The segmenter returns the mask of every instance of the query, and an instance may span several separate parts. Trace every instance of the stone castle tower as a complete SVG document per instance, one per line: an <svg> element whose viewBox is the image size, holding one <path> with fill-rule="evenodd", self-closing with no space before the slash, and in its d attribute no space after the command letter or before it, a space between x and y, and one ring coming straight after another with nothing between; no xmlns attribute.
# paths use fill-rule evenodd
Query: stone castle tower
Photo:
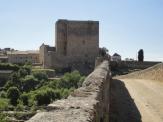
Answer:
<svg viewBox="0 0 163 122"><path fill-rule="evenodd" d="M51 47L47 45L42 44L40 48L40 60L43 65L44 68L61 68L70 67L76 64L82 65L87 64L94 65L95 59L99 54L99 22L97 21L74 21L62 20L58 20L55 25L56 29L55 34L56 39L55 40L55 47Z"/></svg>

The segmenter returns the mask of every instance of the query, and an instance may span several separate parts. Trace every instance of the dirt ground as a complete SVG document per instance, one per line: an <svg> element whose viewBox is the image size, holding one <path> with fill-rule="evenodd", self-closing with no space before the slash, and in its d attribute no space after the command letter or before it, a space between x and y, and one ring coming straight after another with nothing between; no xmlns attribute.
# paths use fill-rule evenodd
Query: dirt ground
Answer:
<svg viewBox="0 0 163 122"><path fill-rule="evenodd" d="M114 79L111 83L111 94L110 117L110 122L163 122L163 82L154 81L150 80L136 79Z"/></svg>

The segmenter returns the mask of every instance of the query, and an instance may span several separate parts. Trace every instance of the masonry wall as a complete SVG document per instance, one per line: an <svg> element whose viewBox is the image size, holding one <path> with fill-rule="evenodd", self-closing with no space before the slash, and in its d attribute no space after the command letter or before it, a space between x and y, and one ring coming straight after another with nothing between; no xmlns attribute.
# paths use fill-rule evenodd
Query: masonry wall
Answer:
<svg viewBox="0 0 163 122"><path fill-rule="evenodd" d="M53 103L48 106L49 110L48 112L42 112L38 113L27 122L108 122L109 120L109 100L110 86L111 76L109 68L109 63L108 61L104 61L103 63L96 67L96 69L87 77L82 86L82 87L76 90L66 99L59 100Z"/></svg>
<svg viewBox="0 0 163 122"><path fill-rule="evenodd" d="M78 67L76 69L80 71L81 68L78 68L79 67L83 67L89 65L90 67L94 67L95 63L95 59L99 56L99 22L97 21L81 21L63 20L58 20L55 25L56 29L55 34L56 34L55 38L55 47L51 47L47 45L44 45L44 44L40 46L40 61L43 65L44 68L63 68L72 67L72 69ZM71 66L75 64L78 66Z"/></svg>
<svg viewBox="0 0 163 122"><path fill-rule="evenodd" d="M119 76L119 78L129 78L142 79L146 79L158 81L163 81L163 63L158 63L160 64L157 64L144 70L139 71L128 74L123 76Z"/></svg>
<svg viewBox="0 0 163 122"><path fill-rule="evenodd" d="M57 54L62 55L69 57L70 57L71 62L76 61L87 61L94 62L99 53L99 22L97 21L76 21L62 20L58 20L56 24L56 50Z"/></svg>
<svg viewBox="0 0 163 122"><path fill-rule="evenodd" d="M144 61L145 62L131 61L123 61L116 63L118 62L112 61L111 62L111 67L113 68L117 67L115 68L126 68L141 69L145 69L155 65L161 62Z"/></svg>
<svg viewBox="0 0 163 122"><path fill-rule="evenodd" d="M40 55L40 62L43 66L44 68L48 68L52 67L52 61L51 52L48 51L48 47L50 46L42 44L40 47L40 51L39 49Z"/></svg>
<svg viewBox="0 0 163 122"><path fill-rule="evenodd" d="M31 53L27 54L10 54L6 55L8 56L8 62L11 63L24 63L28 61L29 61L34 64L35 63L40 63L39 56L39 52L38 54L36 53Z"/></svg>

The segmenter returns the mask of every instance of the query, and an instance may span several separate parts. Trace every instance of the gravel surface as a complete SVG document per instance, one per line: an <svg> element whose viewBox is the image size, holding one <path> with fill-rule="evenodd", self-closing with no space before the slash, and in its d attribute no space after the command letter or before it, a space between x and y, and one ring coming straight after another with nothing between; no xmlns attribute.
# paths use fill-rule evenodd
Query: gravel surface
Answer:
<svg viewBox="0 0 163 122"><path fill-rule="evenodd" d="M111 104L110 113L111 117L110 118L110 122L163 122L163 82L156 81L152 80L136 79L114 79L111 83Z"/></svg>

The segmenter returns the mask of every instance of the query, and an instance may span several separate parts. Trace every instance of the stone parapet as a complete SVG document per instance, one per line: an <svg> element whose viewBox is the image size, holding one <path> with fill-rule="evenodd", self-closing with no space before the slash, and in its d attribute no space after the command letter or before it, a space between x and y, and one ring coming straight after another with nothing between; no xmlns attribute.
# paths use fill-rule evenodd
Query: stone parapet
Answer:
<svg viewBox="0 0 163 122"><path fill-rule="evenodd" d="M44 112L40 112L38 113L27 122L108 122L109 120L109 101L110 87L111 75L109 67L109 63L108 61L104 61L98 66L96 68L85 80L83 83L82 87L77 89L66 99L64 99L56 101L48 106L49 110L49 111Z"/></svg>
<svg viewBox="0 0 163 122"><path fill-rule="evenodd" d="M134 79L132 78L137 79L145 79L159 81L163 81L163 63L158 63L160 64L157 64L144 70L139 71L135 72L122 76L118 76L117 78L130 78Z"/></svg>

